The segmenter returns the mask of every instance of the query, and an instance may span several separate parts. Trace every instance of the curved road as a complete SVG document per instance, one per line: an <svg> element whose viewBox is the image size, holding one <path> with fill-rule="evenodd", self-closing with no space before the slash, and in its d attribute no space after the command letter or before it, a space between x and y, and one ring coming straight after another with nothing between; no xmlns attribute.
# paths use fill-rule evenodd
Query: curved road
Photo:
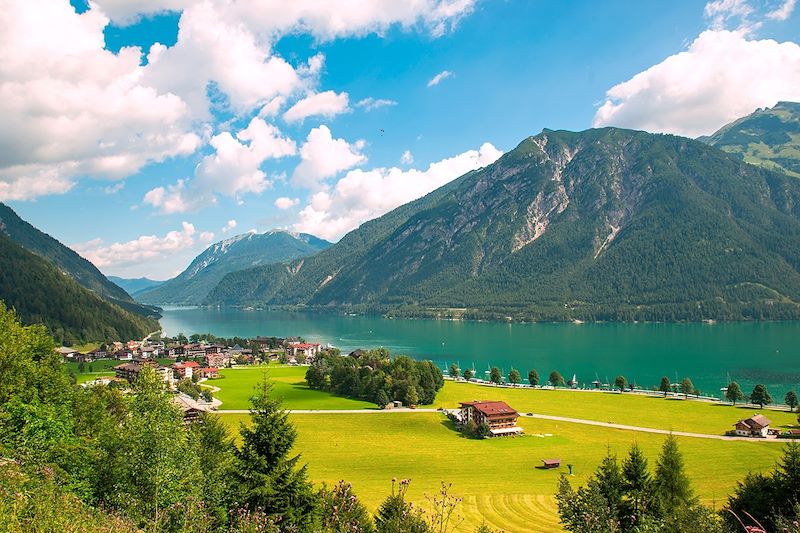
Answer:
<svg viewBox="0 0 800 533"><path fill-rule="evenodd" d="M761 442L786 443L787 439L780 439L768 438L764 439L676 431L619 424L582 419L531 413L529 414L521 414L522 417L603 427L622 430L643 432L648 433L680 436L684 437L734 441ZM286 410L291 414L376 414L409 413L430 413L443 412L436 409L419 409L397 408L384 410L372 409L337 410ZM250 410L217 410L217 414L248 414Z"/></svg>

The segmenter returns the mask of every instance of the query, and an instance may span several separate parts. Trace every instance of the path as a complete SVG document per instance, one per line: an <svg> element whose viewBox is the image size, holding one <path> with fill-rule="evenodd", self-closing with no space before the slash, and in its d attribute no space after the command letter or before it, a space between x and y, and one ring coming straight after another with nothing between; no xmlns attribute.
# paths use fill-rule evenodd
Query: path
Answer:
<svg viewBox="0 0 800 533"><path fill-rule="evenodd" d="M519 415L523 417L570 423L603 427L615 429L667 435L671 434L675 436L733 441L760 442L771 442L786 443L786 439L765 438L765 439L720 435L696 433L634 426L589 420L541 414L530 413ZM436 409L419 409L397 408L384 410L373 409L333 410L286 410L291 414L378 414L401 413L430 413L443 412ZM217 414L248 414L250 410L217 410Z"/></svg>

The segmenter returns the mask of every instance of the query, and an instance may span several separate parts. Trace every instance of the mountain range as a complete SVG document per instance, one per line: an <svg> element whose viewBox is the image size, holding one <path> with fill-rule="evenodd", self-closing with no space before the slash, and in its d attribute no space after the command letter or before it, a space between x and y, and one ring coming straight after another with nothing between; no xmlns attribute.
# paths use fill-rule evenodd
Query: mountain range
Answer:
<svg viewBox="0 0 800 533"><path fill-rule="evenodd" d="M137 300L153 304L168 304L191 305L201 304L210 292L227 273L269 264L290 261L315 254L331 246L329 242L307 234L274 230L264 233L245 233L213 244L195 258L187 268L177 276L157 286L137 292Z"/></svg>
<svg viewBox="0 0 800 533"><path fill-rule="evenodd" d="M743 163L740 157L692 139L612 128L575 132L547 130L527 139L491 165L465 175L426 196L358 227L330 249L308 258L228 273L204 300L209 305L293 305L348 308L386 312L396 315L506 317L526 319L641 320L800 318L800 180L785 173Z"/></svg>
<svg viewBox="0 0 800 533"><path fill-rule="evenodd" d="M711 145L721 149L749 163L784 172L800 179L800 103L788 102L780 102L771 108L759 109L752 113L725 126L710 136L700 139Z"/></svg>
<svg viewBox="0 0 800 533"><path fill-rule="evenodd" d="M153 280L146 277L134 278L123 278L115 276L107 276L108 279L115 284L123 289L134 298L140 293L159 286L165 283L165 281Z"/></svg>

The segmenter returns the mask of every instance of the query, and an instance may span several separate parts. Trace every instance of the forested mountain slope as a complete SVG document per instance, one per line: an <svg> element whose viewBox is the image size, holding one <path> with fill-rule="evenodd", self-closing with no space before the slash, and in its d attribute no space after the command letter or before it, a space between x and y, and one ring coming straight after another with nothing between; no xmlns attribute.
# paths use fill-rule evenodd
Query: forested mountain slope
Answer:
<svg viewBox="0 0 800 533"><path fill-rule="evenodd" d="M546 130L524 141L492 165L466 175L427 196L357 228L331 248L309 259L228 274L208 296L208 304L342 306L401 314L512 317L526 319L696 320L800 317L800 179L745 164L715 148L687 138L610 128L576 132Z"/></svg>
<svg viewBox="0 0 800 533"><path fill-rule="evenodd" d="M57 269L73 278L80 285L94 292L103 299L116 304L134 313L144 316L159 316L159 309L139 304L123 289L112 282L107 278L90 262L62 243L23 220L9 207L0 202L0 232L27 250L41 257L54 265Z"/></svg>
<svg viewBox="0 0 800 533"><path fill-rule="evenodd" d="M22 247L0 232L0 298L6 305L15 309L25 324L44 323L58 342L71 344L84 342L140 339L149 333L159 329L158 322L127 311L101 298L95 293L78 284L72 277L60 271L52 264Z"/></svg>

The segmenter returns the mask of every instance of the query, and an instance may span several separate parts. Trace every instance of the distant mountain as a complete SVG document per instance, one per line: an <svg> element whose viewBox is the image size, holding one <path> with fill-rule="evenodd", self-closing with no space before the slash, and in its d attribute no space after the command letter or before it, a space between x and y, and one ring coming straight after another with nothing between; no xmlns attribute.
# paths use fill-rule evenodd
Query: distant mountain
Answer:
<svg viewBox="0 0 800 533"><path fill-rule="evenodd" d="M760 109L747 116L728 124L712 135L701 139L705 142L723 150L749 163L785 172L800 179L800 103L780 102L772 108Z"/></svg>
<svg viewBox="0 0 800 533"><path fill-rule="evenodd" d="M9 307L14 307L24 324L44 323L58 342L71 344L84 342L140 339L149 333L159 329L158 322L127 311L103 299L96 293L81 286L69 275L60 270L53 264L30 252L0 232L0 299Z"/></svg>
<svg viewBox="0 0 800 533"><path fill-rule="evenodd" d="M70 276L79 284L92 291L105 300L118 305L131 312L145 316L160 316L159 309L137 303L126 291L109 280L90 262L62 243L41 231L22 219L9 207L4 204L0 203L0 232L27 250L41 257L54 265L62 272Z"/></svg>
<svg viewBox="0 0 800 533"><path fill-rule="evenodd" d="M277 230L264 233L246 233L213 244L194 259L187 269L176 277L154 288L136 294L139 301L155 304L172 304L189 305L202 303L212 288L228 273L256 266L288 261L312 255L328 248L332 243L307 234L298 234Z"/></svg>
<svg viewBox="0 0 800 533"><path fill-rule="evenodd" d="M131 279L112 276L107 276L108 279L125 290L129 294L134 297L139 293L159 286L165 283L165 281L152 280L145 277Z"/></svg>
<svg viewBox="0 0 800 533"><path fill-rule="evenodd" d="M205 300L209 304L242 305L297 305L386 312L396 315L486 317L549 320L668 320L800 318L800 179L742 163L717 149L691 139L611 128L577 132L543 130L485 168L471 172L420 199L361 226L327 250L307 259L227 274Z"/></svg>

